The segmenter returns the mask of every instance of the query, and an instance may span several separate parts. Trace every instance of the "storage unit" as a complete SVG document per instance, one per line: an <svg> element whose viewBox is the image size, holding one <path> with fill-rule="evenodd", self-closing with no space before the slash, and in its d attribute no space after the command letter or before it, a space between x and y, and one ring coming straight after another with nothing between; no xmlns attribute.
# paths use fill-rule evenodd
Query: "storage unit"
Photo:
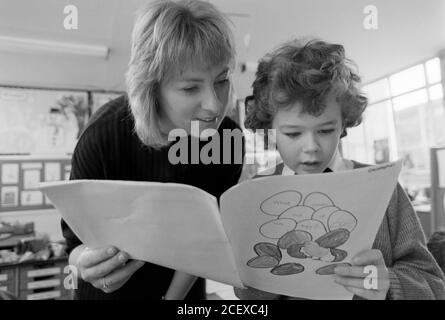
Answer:
<svg viewBox="0 0 445 320"><path fill-rule="evenodd" d="M64 287L64 278L69 275L64 271L67 264L67 257L63 257L44 261L29 261L17 264L6 264L0 265L0 289L6 290L13 294L20 300L47 300L51 299L60 300L66 300L71 299L71 291Z"/></svg>
<svg viewBox="0 0 445 320"><path fill-rule="evenodd" d="M3 291L8 291L12 293L16 292L18 278L17 277L17 272L16 268L12 267L8 267L4 268L0 267L0 290Z"/></svg>

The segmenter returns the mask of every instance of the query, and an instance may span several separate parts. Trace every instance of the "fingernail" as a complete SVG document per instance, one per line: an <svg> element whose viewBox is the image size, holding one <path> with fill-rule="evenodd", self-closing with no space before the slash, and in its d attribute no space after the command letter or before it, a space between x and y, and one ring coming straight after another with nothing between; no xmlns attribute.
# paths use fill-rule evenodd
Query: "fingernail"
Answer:
<svg viewBox="0 0 445 320"><path fill-rule="evenodd" d="M127 258L125 254L120 254L118 259L120 260L118 261L124 262L128 259Z"/></svg>
<svg viewBox="0 0 445 320"><path fill-rule="evenodd" d="M341 273L345 271L345 268L343 267L337 267L334 269L334 273Z"/></svg>
<svg viewBox="0 0 445 320"><path fill-rule="evenodd" d="M146 263L143 261L138 261L137 264L138 267L140 267Z"/></svg>
<svg viewBox="0 0 445 320"><path fill-rule="evenodd" d="M115 249L112 247L110 247L107 251L107 252L109 255L113 255L115 253Z"/></svg>

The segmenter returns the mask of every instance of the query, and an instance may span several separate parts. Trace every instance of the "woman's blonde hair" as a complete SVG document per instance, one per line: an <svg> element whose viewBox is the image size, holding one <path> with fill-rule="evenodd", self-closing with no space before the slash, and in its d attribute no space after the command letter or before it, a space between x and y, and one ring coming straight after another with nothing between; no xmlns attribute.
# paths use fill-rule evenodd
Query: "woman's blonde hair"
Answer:
<svg viewBox="0 0 445 320"><path fill-rule="evenodd" d="M146 145L158 149L169 144L167 136L161 132L159 120L159 90L161 82L167 80L176 72L180 72L189 66L209 67L227 63L232 69L234 65L235 50L233 36L228 24L228 19L210 3L198 0L183 0L177 1L163 0L150 3L139 11L136 19L132 35L132 41L131 56L126 77L127 92L131 109L135 122L135 131L142 142Z"/></svg>

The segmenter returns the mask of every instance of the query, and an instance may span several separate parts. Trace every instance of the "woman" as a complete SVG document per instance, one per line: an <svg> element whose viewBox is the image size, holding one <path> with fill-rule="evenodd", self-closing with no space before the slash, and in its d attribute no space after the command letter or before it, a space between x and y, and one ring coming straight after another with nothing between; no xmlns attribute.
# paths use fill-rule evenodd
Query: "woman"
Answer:
<svg viewBox="0 0 445 320"><path fill-rule="evenodd" d="M231 72L234 66L234 45L231 32L224 17L214 6L206 1L158 1L142 9L137 17L133 31L131 59L126 77L127 95L106 104L94 115L79 140L72 158L71 179L96 179L171 182L189 184L200 188L218 197L227 189L237 183L243 164L174 164L169 157L169 150L172 145L168 134L176 128L187 132L189 144L206 129L218 130L239 128L234 122L225 116L231 100ZM86 248L62 219L62 230L67 241L70 263L78 268L80 275L75 297L81 299L205 299L205 281L192 276L153 264L129 260L128 254L111 245L101 248ZM192 130L192 123L199 126L199 131ZM199 141L198 145L201 149L206 142ZM231 152L243 152L242 148Z"/></svg>

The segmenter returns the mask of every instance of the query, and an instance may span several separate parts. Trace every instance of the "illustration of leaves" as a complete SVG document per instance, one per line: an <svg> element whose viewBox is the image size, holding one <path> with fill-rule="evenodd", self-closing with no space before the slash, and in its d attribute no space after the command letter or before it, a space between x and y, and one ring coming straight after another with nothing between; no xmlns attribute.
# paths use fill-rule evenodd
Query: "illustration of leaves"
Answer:
<svg viewBox="0 0 445 320"><path fill-rule="evenodd" d="M283 218L289 218L294 220L297 222L304 220L311 219L312 216L314 212L315 212L313 208L305 206L295 206L288 209L282 213L279 217L280 219Z"/></svg>
<svg viewBox="0 0 445 320"><path fill-rule="evenodd" d="M270 256L258 256L249 260L247 263L248 266L254 268L272 268L277 265L278 265L279 261L275 258Z"/></svg>
<svg viewBox="0 0 445 320"><path fill-rule="evenodd" d="M343 250L339 249L330 249L331 253L335 258L334 258L333 262L339 262L344 260L347 256L347 252Z"/></svg>
<svg viewBox="0 0 445 320"><path fill-rule="evenodd" d="M295 229L296 230L300 230L305 231L311 234L313 239L316 239L323 235L327 232L324 225L320 221L311 219L310 219L299 221Z"/></svg>
<svg viewBox="0 0 445 320"><path fill-rule="evenodd" d="M259 230L262 235L267 238L274 239L278 239L284 234L294 229L295 229L296 223L293 219L274 219L274 220L267 222L262 225L261 225Z"/></svg>
<svg viewBox="0 0 445 320"><path fill-rule="evenodd" d="M328 230L328 222L327 222L330 215L334 212L340 210L338 207L334 206L327 206L319 209L314 212L311 218L314 219L318 220L323 223L326 229Z"/></svg>
<svg viewBox="0 0 445 320"><path fill-rule="evenodd" d="M335 248L342 245L343 244L349 239L349 231L346 229L338 229L331 231L323 235L314 241L317 243L322 247L327 248Z"/></svg>
<svg viewBox="0 0 445 320"><path fill-rule="evenodd" d="M312 241L312 235L309 233L305 231L301 230L292 230L283 235L278 241L278 246L282 249L288 249L291 245L296 244L303 244L308 241Z"/></svg>
<svg viewBox="0 0 445 320"><path fill-rule="evenodd" d="M259 256L270 256L275 258L279 261L281 261L282 255L280 250L277 245L270 243L265 242L262 242L255 244L254 249L255 253Z"/></svg>
<svg viewBox="0 0 445 320"><path fill-rule="evenodd" d="M296 263L287 263L274 267L271 271L271 273L275 275L289 275L296 274L300 273L304 271L304 266L300 264Z"/></svg>
<svg viewBox="0 0 445 320"><path fill-rule="evenodd" d="M334 202L325 194L320 192L313 192L309 194L308 194L304 200L303 205L311 207L315 210L317 210L324 207L330 206L334 206Z"/></svg>
<svg viewBox="0 0 445 320"><path fill-rule="evenodd" d="M262 202L260 206L261 211L267 215L278 216L286 210L291 207L296 206L301 202L302 196L300 192L292 190L287 191L283 191L273 195Z"/></svg>
<svg viewBox="0 0 445 320"><path fill-rule="evenodd" d="M343 210L340 210L333 212L328 219L328 227L330 231L341 228L347 229L351 233L355 228L357 224L357 220L355 216L351 213L347 211Z"/></svg>
<svg viewBox="0 0 445 320"><path fill-rule="evenodd" d="M337 264L332 264L319 268L315 271L316 274L321 275L331 275L335 274L334 271L336 267L342 267L351 266L351 264L349 263L335 263Z"/></svg>

